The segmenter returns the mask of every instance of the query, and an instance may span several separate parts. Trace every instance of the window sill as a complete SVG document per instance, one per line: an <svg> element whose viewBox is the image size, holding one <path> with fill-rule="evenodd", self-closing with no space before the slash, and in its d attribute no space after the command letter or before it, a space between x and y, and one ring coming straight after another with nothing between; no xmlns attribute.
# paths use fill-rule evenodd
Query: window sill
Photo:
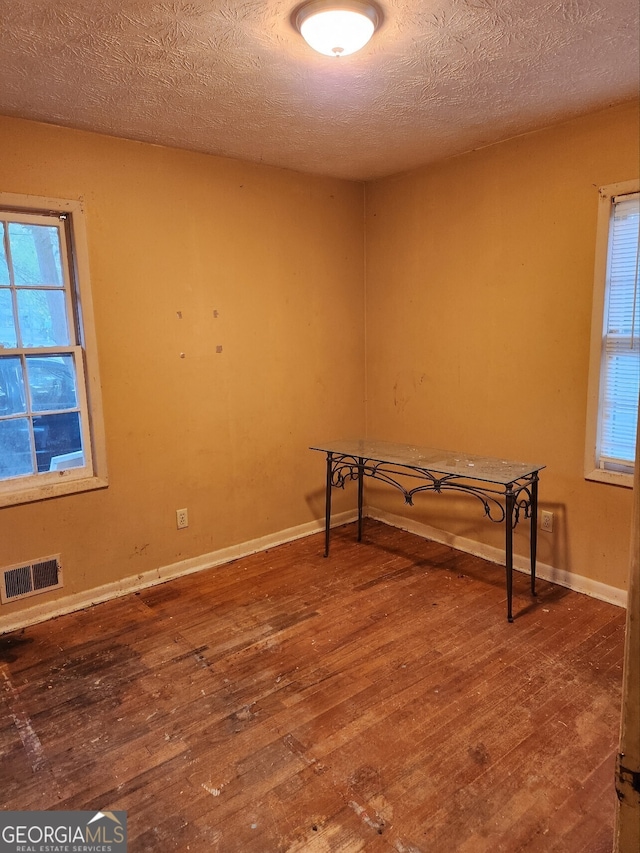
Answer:
<svg viewBox="0 0 640 853"><path fill-rule="evenodd" d="M108 487L108 479L91 475L91 477L32 486L28 488L0 493L0 507L4 507L45 500L66 495L75 494L86 491L102 489Z"/></svg>
<svg viewBox="0 0 640 853"><path fill-rule="evenodd" d="M604 483L633 489L634 485L634 475L629 473L623 473L597 469L585 473L585 479L591 481Z"/></svg>

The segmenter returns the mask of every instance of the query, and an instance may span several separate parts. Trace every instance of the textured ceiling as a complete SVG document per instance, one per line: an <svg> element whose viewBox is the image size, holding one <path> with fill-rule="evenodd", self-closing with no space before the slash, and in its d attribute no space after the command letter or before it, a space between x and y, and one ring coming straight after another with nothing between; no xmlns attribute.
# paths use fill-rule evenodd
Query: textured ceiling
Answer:
<svg viewBox="0 0 640 853"><path fill-rule="evenodd" d="M321 174L363 180L400 172L638 96L638 0L378 0L384 14L384 23L364 51L348 57L330 58L313 53L290 24L290 14L297 1L277 0L0 0L0 113Z"/></svg>

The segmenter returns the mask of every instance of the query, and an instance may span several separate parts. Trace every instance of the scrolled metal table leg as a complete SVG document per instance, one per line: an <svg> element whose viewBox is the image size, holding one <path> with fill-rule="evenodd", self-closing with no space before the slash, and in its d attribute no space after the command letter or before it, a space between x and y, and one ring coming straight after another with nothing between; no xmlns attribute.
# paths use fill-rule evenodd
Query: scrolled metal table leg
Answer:
<svg viewBox="0 0 640 853"><path fill-rule="evenodd" d="M329 553L330 535L331 509L332 474L333 460L333 454L328 451L327 456L326 489L325 510L325 547L324 556L328 557Z"/></svg>
<svg viewBox="0 0 640 853"><path fill-rule="evenodd" d="M531 502L530 525L530 548L531 582L531 594L535 597L537 545L537 516L538 494L538 479L537 474L534 477L531 488Z"/></svg>
<svg viewBox="0 0 640 853"><path fill-rule="evenodd" d="M506 543L505 549L507 604L507 618L509 623L513 623L512 606L513 557L513 514L515 502L515 495L513 491L512 484L507 485L505 509Z"/></svg>
<svg viewBox="0 0 640 853"><path fill-rule="evenodd" d="M364 461L363 457L358 459L358 522L357 541L361 543L362 537L362 522L363 500Z"/></svg>

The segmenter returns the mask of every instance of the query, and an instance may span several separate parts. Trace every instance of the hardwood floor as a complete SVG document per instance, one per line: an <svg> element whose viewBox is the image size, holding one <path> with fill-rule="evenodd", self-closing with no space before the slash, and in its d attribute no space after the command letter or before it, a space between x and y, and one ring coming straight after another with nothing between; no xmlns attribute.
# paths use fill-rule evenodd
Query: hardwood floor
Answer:
<svg viewBox="0 0 640 853"><path fill-rule="evenodd" d="M362 545L356 545L353 524L334 531L330 559L323 559L320 534L0 638L0 809L128 810L129 851L218 851L222 853L390 853L496 853L604 853L612 849L614 809L614 757L617 752L625 611L542 581L534 603L528 593L528 576L514 573L514 624L506 623L503 568L368 520Z"/></svg>

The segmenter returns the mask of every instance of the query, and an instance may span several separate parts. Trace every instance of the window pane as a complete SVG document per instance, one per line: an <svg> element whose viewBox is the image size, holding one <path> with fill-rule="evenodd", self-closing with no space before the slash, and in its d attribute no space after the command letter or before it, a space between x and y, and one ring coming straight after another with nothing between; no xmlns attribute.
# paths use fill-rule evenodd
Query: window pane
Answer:
<svg viewBox="0 0 640 853"><path fill-rule="evenodd" d="M638 399L640 388L640 347L637 342L634 347L629 340L616 341L609 338L606 343L604 364L601 436L601 456L608 460L633 463L635 458L636 434L638 415Z"/></svg>
<svg viewBox="0 0 640 853"><path fill-rule="evenodd" d="M78 412L68 412L66 413L39 416L33 419L34 435L36 449L38 472L53 470L62 470L84 464L82 449L80 423L80 417ZM60 460L60 456L68 458Z"/></svg>
<svg viewBox="0 0 640 853"><path fill-rule="evenodd" d="M640 213L640 199L635 196L615 202L610 234L607 306L607 321L605 331L609 334L624 334L631 335L633 329L637 331L640 325L640 301L635 296L637 289Z"/></svg>
<svg viewBox="0 0 640 853"><path fill-rule="evenodd" d="M0 421L0 479L28 475L33 473L31 450L29 436L29 426L26 418Z"/></svg>
<svg viewBox="0 0 640 853"><path fill-rule="evenodd" d="M17 347L17 339L14 319L13 304L10 290L6 288L0 288L0 347L13 348Z"/></svg>
<svg viewBox="0 0 640 853"><path fill-rule="evenodd" d="M59 238L57 228L53 226L33 225L10 222L9 233L11 256L15 280L15 284L61 286L63 282L61 267Z"/></svg>
<svg viewBox="0 0 640 853"><path fill-rule="evenodd" d="M94 459L90 426L93 416L101 419L100 394L97 374L94 328L82 329L81 293L90 301L83 206L76 200L53 200L0 192L0 426L0 507L105 486L102 429L96 430L99 447ZM96 409L88 412L89 398ZM75 246L81 247L77 257L74 252Z"/></svg>
<svg viewBox="0 0 640 853"><path fill-rule="evenodd" d="M20 357L0 357L0 417L5 416L26 413L26 397ZM4 447L0 441L0 458L4 452Z"/></svg>
<svg viewBox="0 0 640 853"><path fill-rule="evenodd" d="M19 289L17 293L19 324L23 347L39 347L69 345L69 336L65 306L65 296L63 291L48 291L28 289Z"/></svg>
<svg viewBox="0 0 640 853"><path fill-rule="evenodd" d="M49 357L28 356L26 360L32 412L38 412L74 408L77 406L76 379L72 355L61 355Z"/></svg>
<svg viewBox="0 0 640 853"><path fill-rule="evenodd" d="M0 221L0 284L9 284L10 281L5 246L5 223Z"/></svg>
<svg viewBox="0 0 640 853"><path fill-rule="evenodd" d="M640 199L637 194L617 196L613 201L613 215L610 223L608 260L606 280L604 337L602 355L601 398L599 430L600 434L599 461L601 466L622 464L632 469L635 457L639 386L640 382L640 354L637 335L640 330L640 303L637 280L639 243Z"/></svg>

